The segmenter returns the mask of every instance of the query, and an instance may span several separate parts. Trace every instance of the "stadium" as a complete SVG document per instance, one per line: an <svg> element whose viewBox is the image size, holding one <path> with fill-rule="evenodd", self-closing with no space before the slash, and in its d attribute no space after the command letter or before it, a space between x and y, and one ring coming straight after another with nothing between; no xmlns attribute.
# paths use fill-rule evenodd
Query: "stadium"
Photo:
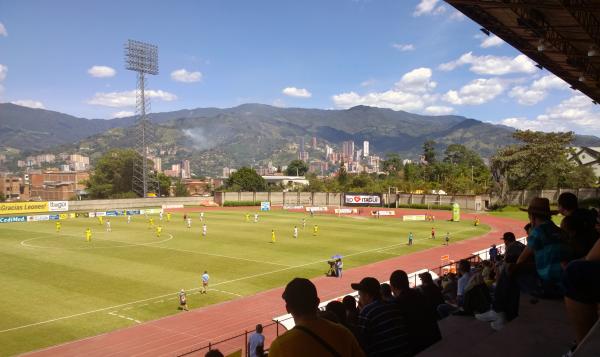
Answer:
<svg viewBox="0 0 600 357"><path fill-rule="evenodd" d="M592 1L532 1L420 0L411 5L410 25L428 16L441 38L419 39L433 55L456 22L471 21L482 32L474 37L485 50L509 44L522 54L511 57L468 53L435 68L446 74L460 67L479 76L458 90L432 80L432 69L420 66L405 74L386 91L387 81L371 78L341 93L314 89L315 96L326 96L340 111L318 102L319 110L293 107L314 95L305 88L286 86L273 104L243 104L227 109L211 107L150 114L150 98L162 104L179 99L167 91L147 88L146 79L159 73L157 45L130 39L125 44L125 68L136 76L136 90L93 94L84 104L130 109L110 114L118 124L89 120L90 126L76 126L83 118L66 118L29 99L0 104L0 356L391 356L600 356L600 238L600 139L594 136L598 111L588 108L600 99L600 7ZM504 94L495 110L512 113L508 100L530 107L569 88L577 93L536 117L523 108L493 125L458 115L457 107L480 105ZM212 80L199 71L191 72L170 61L172 82L183 86ZM171 40L164 43L167 61L180 57L187 68L211 68L211 60L173 50ZM94 65L87 71L92 80L116 77L114 68ZM299 52L275 49L264 56L291 61ZM414 44L394 42L386 46L403 55L416 49ZM261 57L251 50L251 41L238 40L248 62ZM249 82L278 82L277 73L256 80L259 70L245 78ZM311 76L295 61L296 83ZM262 87L252 96L235 98L237 104L261 98ZM181 100L197 101L197 92L181 90ZM8 68L0 63L0 97ZM370 2L350 1L360 15ZM2 4L16 19L21 10L14 5ZM10 36L0 21L0 42ZM16 22L7 21L11 30L23 31ZM236 79L222 87L243 87ZM322 49L317 57L330 55L329 48ZM362 149L355 150L354 140L363 141ZM218 38L232 40L225 30ZM377 42L367 36L356 42ZM543 78L536 69L551 72ZM443 160L435 154L445 148ZM108 89L118 81L102 84Z"/></svg>

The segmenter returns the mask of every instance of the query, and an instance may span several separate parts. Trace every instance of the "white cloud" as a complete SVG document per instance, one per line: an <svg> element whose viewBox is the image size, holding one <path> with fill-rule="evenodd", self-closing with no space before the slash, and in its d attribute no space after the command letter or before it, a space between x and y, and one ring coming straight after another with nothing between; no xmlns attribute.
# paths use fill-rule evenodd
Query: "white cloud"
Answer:
<svg viewBox="0 0 600 357"><path fill-rule="evenodd" d="M369 79L360 83L361 86L364 87L368 87L376 84L377 82L377 80L373 79Z"/></svg>
<svg viewBox="0 0 600 357"><path fill-rule="evenodd" d="M8 35L6 28L3 24L3 23L0 22L0 36L2 36L7 37Z"/></svg>
<svg viewBox="0 0 600 357"><path fill-rule="evenodd" d="M476 79L470 82L458 90L450 90L443 96L443 100L455 105L479 105L490 101L502 93L505 89L505 83L497 78L493 78L489 79Z"/></svg>
<svg viewBox="0 0 600 357"><path fill-rule="evenodd" d="M118 108L123 107L133 107L136 103L136 93L135 89L130 91L102 93L104 92L97 93L90 99L86 102L89 104ZM160 90L146 90L145 93L146 97L164 101L173 101L177 99L177 96L168 92Z"/></svg>
<svg viewBox="0 0 600 357"><path fill-rule="evenodd" d="M112 118L120 118L133 116L135 113L132 111L118 111L120 112L113 113Z"/></svg>
<svg viewBox="0 0 600 357"><path fill-rule="evenodd" d="M553 89L562 90L569 89L569 84L553 74L549 74L533 82L530 87L522 86L516 86L512 88L508 95L513 98L516 98L518 103L524 105L533 105L545 99L548 93L548 91Z"/></svg>
<svg viewBox="0 0 600 357"><path fill-rule="evenodd" d="M527 129L545 131L567 131L571 130L576 132L596 135L600 135L600 110L592 103L591 99L584 95L579 94L563 101L557 105L546 109L545 114L539 115L534 119L520 118L507 118L502 121L503 124L512 126L521 129Z"/></svg>
<svg viewBox="0 0 600 357"><path fill-rule="evenodd" d="M502 39L495 35L490 35L492 36L486 36L482 42L481 41L480 47L484 48L495 47L500 46L505 43Z"/></svg>
<svg viewBox="0 0 600 357"><path fill-rule="evenodd" d="M429 106L425 108L425 112L434 115L445 115L450 114L454 112L454 108L446 106Z"/></svg>
<svg viewBox="0 0 600 357"><path fill-rule="evenodd" d="M92 77L101 78L111 77L115 76L116 72L113 68L106 66L93 66L87 71Z"/></svg>
<svg viewBox="0 0 600 357"><path fill-rule="evenodd" d="M395 85L398 89L407 91L412 92L422 93L434 89L437 85L437 83L431 80L432 72L430 68L422 67L413 70L403 75L400 81L395 83Z"/></svg>
<svg viewBox="0 0 600 357"><path fill-rule="evenodd" d="M42 102L28 99L24 100L20 100L10 102L13 104L31 108L38 109L45 109L45 108Z"/></svg>
<svg viewBox="0 0 600 357"><path fill-rule="evenodd" d="M0 81L2 81L6 78L7 74L8 68L7 66L0 64Z"/></svg>
<svg viewBox="0 0 600 357"><path fill-rule="evenodd" d="M439 69L443 71L450 71L460 66L468 64L470 65L470 71L482 75L501 75L513 73L526 73L530 74L536 71L535 63L524 55L519 55L513 58L501 56L503 57L489 55L483 56L474 56L471 51L462 55L459 59L439 65Z"/></svg>
<svg viewBox="0 0 600 357"><path fill-rule="evenodd" d="M435 12L437 8L436 7L438 3L439 0L421 0L414 10L413 15L414 16L416 17L427 14L431 14Z"/></svg>
<svg viewBox="0 0 600 357"><path fill-rule="evenodd" d="M288 96L294 97L305 98L310 98L313 94L306 89L302 88L291 87L287 87L282 90L282 93Z"/></svg>
<svg viewBox="0 0 600 357"><path fill-rule="evenodd" d="M382 92L373 92L362 95L352 91L338 94L331 97L336 107L341 108L348 108L359 105L363 105L409 111L421 111L427 106L434 103L438 98L437 94L431 93L437 84L431 80L432 72L430 68L418 68L403 75L400 81L396 82L392 89Z"/></svg>
<svg viewBox="0 0 600 357"><path fill-rule="evenodd" d="M455 10L450 14L449 18L452 20L458 21L462 21L467 18L466 17L464 14L456 10Z"/></svg>
<svg viewBox="0 0 600 357"><path fill-rule="evenodd" d="M394 43L393 42L392 47L398 50L403 52L407 51L411 51L415 50L415 46L412 44L402 44Z"/></svg>
<svg viewBox="0 0 600 357"><path fill-rule="evenodd" d="M190 72L185 69L179 69L172 72L171 71L171 76L172 80L179 82L188 83L198 82L201 81L202 77L202 73L198 71L194 72Z"/></svg>

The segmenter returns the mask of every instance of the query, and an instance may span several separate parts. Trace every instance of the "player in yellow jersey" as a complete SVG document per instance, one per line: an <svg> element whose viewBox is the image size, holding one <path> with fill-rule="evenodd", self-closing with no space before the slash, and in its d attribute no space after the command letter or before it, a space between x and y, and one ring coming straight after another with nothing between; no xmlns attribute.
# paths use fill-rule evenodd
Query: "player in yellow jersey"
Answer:
<svg viewBox="0 0 600 357"><path fill-rule="evenodd" d="M156 228L156 236L159 237L161 236L162 230L162 226L158 225Z"/></svg>
<svg viewBox="0 0 600 357"><path fill-rule="evenodd" d="M150 229L153 228L154 228L154 220L155 219L151 218L149 220Z"/></svg>
<svg viewBox="0 0 600 357"><path fill-rule="evenodd" d="M88 227L85 232L86 241L89 242L91 241L92 236L92 232L90 228Z"/></svg>
<svg viewBox="0 0 600 357"><path fill-rule="evenodd" d="M98 220L100 225L103 225L103 217L102 216L98 216Z"/></svg>
<svg viewBox="0 0 600 357"><path fill-rule="evenodd" d="M274 230L272 230L271 237L271 243L275 243L276 241L276 236Z"/></svg>
<svg viewBox="0 0 600 357"><path fill-rule="evenodd" d="M245 215L245 221L248 222L250 221L250 215L251 214L247 213Z"/></svg>
<svg viewBox="0 0 600 357"><path fill-rule="evenodd" d="M55 224L56 228L56 232L59 233L61 230L61 222L59 221L58 220Z"/></svg>
<svg viewBox="0 0 600 357"><path fill-rule="evenodd" d="M170 222L171 218L171 213L169 212L167 212L167 222Z"/></svg>
<svg viewBox="0 0 600 357"><path fill-rule="evenodd" d="M318 232L318 227L319 226L315 225L313 227L313 236L317 236Z"/></svg>

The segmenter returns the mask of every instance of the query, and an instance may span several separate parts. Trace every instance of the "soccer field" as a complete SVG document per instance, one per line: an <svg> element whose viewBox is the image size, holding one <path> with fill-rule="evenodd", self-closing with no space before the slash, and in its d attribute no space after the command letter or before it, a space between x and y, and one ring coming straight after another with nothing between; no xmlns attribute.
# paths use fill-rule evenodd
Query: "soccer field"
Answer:
<svg viewBox="0 0 600 357"><path fill-rule="evenodd" d="M110 217L113 232L106 232L95 218L79 218L62 221L62 231L56 234L54 222L10 223L0 225L0 356L12 355L105 332L178 313L177 292L183 288L188 292L188 306L193 309L285 285L293 276L313 277L322 276L328 268L324 261L334 254L343 254L346 269L441 245L446 232L450 232L451 243L483 234L489 230L488 225L473 226L472 221L457 222L435 221L437 237L436 241L429 239L432 222L403 222L397 218L338 217L331 215L310 216L306 214L277 211L260 213L259 223L246 222L243 210L206 211L207 237L202 239L199 213L192 213L192 227L188 229L182 218L183 214L173 214L170 223L162 222L163 232L159 238L143 216L134 216L130 225L125 218ZM201 275L206 269L211 276L209 294L198 294ZM84 232L88 226L93 230L92 242L86 242ZM414 246L406 246L409 231L414 233ZM294 224L299 227L299 239L292 238ZM271 243L271 229L275 230L277 242ZM313 224L319 227L318 236L313 236ZM302 229L302 218L306 218L306 228ZM161 223L156 214L154 223Z"/></svg>

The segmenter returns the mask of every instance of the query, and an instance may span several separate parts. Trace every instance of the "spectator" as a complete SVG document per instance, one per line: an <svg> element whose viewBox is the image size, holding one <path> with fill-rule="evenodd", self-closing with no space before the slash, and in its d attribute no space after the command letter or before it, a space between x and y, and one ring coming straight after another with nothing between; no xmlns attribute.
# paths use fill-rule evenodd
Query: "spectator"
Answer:
<svg viewBox="0 0 600 357"><path fill-rule="evenodd" d="M457 284L457 293L456 297L458 306L462 306L464 301L465 289L471 277L471 266L468 260L463 259L459 262L458 266L458 270L459 278Z"/></svg>
<svg viewBox="0 0 600 357"><path fill-rule="evenodd" d="M388 301L389 302L394 300L394 298L392 294L392 290L390 284L384 283L380 285L380 287L382 298L384 301Z"/></svg>
<svg viewBox="0 0 600 357"><path fill-rule="evenodd" d="M566 253L563 233L560 228L555 225L550 217L558 212L550 210L550 204L547 198L536 197L530 203L527 210L531 226L527 240L527 245L519 257L516 264L517 267L523 264L531 257L535 257L536 270L543 284L543 294L547 297L556 297L562 295L559 288L559 283L561 282L563 269L561 264L566 258Z"/></svg>
<svg viewBox="0 0 600 357"><path fill-rule="evenodd" d="M360 311L358 319L358 331L359 341L367 356L371 357L384 356L391 356L400 357L413 355L409 343L409 337L407 329L406 322L399 304L392 302L386 302L382 300L379 281L372 277L365 277L360 282L351 284L351 288L358 291L359 297L359 307Z"/></svg>
<svg viewBox="0 0 600 357"><path fill-rule="evenodd" d="M224 357L223 353L221 352L217 349L213 350L211 350L206 353L205 356L206 357Z"/></svg>
<svg viewBox="0 0 600 357"><path fill-rule="evenodd" d="M415 355L441 340L441 334L437 324L437 313L433 310L419 290L410 288L407 274L401 270L395 270L390 277L390 282L394 296L406 320L406 325L409 336L409 344L411 348L412 355Z"/></svg>
<svg viewBox="0 0 600 357"><path fill-rule="evenodd" d="M492 244L492 245L489 250L489 257L491 262L495 262L497 259L498 254L498 250L495 244Z"/></svg>
<svg viewBox="0 0 600 357"><path fill-rule="evenodd" d="M351 327L351 331L356 332L357 327L358 323L358 318L359 310L358 310L355 297L350 295L346 295L342 300L346 313L346 318L347 324Z"/></svg>
<svg viewBox="0 0 600 357"><path fill-rule="evenodd" d="M524 244L516 240L514 233L510 232L504 232L502 239L505 245L505 250L504 261L507 263L515 263L522 252L526 246Z"/></svg>
<svg viewBox="0 0 600 357"><path fill-rule="evenodd" d="M325 311L333 314L336 316L337 322L344 326L348 328L347 324L346 311L343 303L339 301L331 301L326 305L325 310Z"/></svg>
<svg viewBox="0 0 600 357"><path fill-rule="evenodd" d="M565 306L575 331L577 345L581 342L588 332L598 319L598 315L600 300L600 285L597 280L600 275L600 240L597 241L584 259L572 261L567 265L564 278L565 291ZM597 217L596 225L596 229L600 234L600 221Z"/></svg>
<svg viewBox="0 0 600 357"><path fill-rule="evenodd" d="M364 356L355 338L349 330L339 325L318 317L318 307L319 301L316 288L308 279L300 278L295 278L287 284L282 297L285 301L287 311L293 316L296 326L275 339L271 345L269 352L269 357L278 357L282 356L289 357L338 355L343 357Z"/></svg>
<svg viewBox="0 0 600 357"><path fill-rule="evenodd" d="M584 257L592 247L598 238L598 232L595 230L596 218L598 214L596 210L583 209L578 207L578 199L576 195L570 192L563 192L558 199L558 212L565 216L561 225L562 229L564 221L567 220L567 224L572 230L577 232L577 235L571 237L571 241L573 249L573 258L578 259Z"/></svg>
<svg viewBox="0 0 600 357"><path fill-rule="evenodd" d="M456 302L457 290L457 279L455 273L446 274L442 280L442 293L445 300L453 304L457 303Z"/></svg>
<svg viewBox="0 0 600 357"><path fill-rule="evenodd" d="M425 272L420 274L419 275L422 284L419 289L423 295L426 303L429 307L430 311L435 314L437 319L437 308L440 304L444 304L444 298L441 291L440 287L436 285L433 281L431 274L429 272Z"/></svg>
<svg viewBox="0 0 600 357"><path fill-rule="evenodd" d="M256 327L255 333L251 334L248 341L248 357L262 357L262 354L258 354L256 350L264 351L264 344L265 338L263 334L262 335L263 330L263 326L259 323Z"/></svg>

